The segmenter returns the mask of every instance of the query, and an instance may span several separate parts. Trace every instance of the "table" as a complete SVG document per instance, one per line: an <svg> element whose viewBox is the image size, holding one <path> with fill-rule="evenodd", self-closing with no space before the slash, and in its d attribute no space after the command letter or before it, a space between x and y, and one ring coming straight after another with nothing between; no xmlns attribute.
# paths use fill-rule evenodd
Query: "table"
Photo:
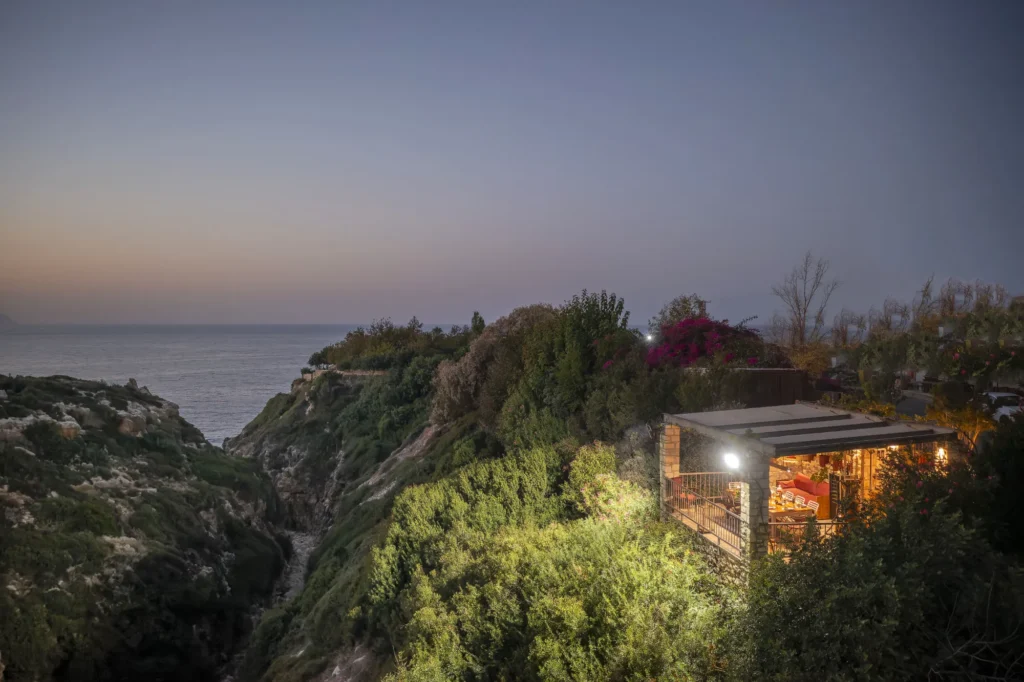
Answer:
<svg viewBox="0 0 1024 682"><path fill-rule="evenodd" d="M805 521L810 517L815 515L815 511L804 505L799 505L795 502L786 501L777 495L772 495L769 501L769 511L770 521L777 522L782 522L784 517L792 517L794 521L801 522Z"/></svg>
<svg viewBox="0 0 1024 682"><path fill-rule="evenodd" d="M783 522L784 517L790 517L796 522L804 522L811 517L815 515L814 511L807 507L797 507L790 509L786 509L782 507L776 507L770 504L769 509L770 522Z"/></svg>

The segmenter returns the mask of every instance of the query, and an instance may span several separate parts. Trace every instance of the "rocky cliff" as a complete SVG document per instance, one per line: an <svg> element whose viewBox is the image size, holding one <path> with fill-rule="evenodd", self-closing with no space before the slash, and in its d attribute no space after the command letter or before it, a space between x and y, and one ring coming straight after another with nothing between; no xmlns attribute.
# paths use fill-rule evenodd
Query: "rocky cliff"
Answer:
<svg viewBox="0 0 1024 682"><path fill-rule="evenodd" d="M0 614L0 652L5 680L71 679L215 679L252 627L253 607L267 602L288 551L286 540L275 538L271 524L281 518L279 500L270 481L255 462L227 456L178 414L176 406L135 385L117 386L62 377L38 378L0 376Z"/></svg>
<svg viewBox="0 0 1024 682"><path fill-rule="evenodd" d="M229 454L259 462L274 482L281 499L282 512L297 547L306 546L312 550L305 577L291 586L291 599L265 614L249 648L237 678L247 680L375 680L386 661L364 641L363 604L371 551L386 530L394 496L408 485L431 479L447 466L453 440L468 429L466 423L439 430L428 422L432 376L439 357L429 361L414 360L385 372L326 372L309 381L296 381L289 393L278 394L241 434L225 444Z"/></svg>

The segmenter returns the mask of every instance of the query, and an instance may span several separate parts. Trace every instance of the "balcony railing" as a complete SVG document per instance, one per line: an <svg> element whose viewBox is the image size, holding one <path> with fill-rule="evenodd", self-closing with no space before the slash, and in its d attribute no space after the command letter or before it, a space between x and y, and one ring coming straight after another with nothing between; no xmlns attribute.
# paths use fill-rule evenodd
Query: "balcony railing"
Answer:
<svg viewBox="0 0 1024 682"><path fill-rule="evenodd" d="M688 473L667 481L669 492L667 499L668 506L672 513L689 521L709 540L735 553L740 552L741 518L726 507L730 494L728 485L730 475L723 472L710 472L708 473Z"/></svg>
<svg viewBox="0 0 1024 682"><path fill-rule="evenodd" d="M789 553L801 543L807 540L820 540L838 533L845 524L841 521L809 519L805 521L789 522L769 522L769 552Z"/></svg>

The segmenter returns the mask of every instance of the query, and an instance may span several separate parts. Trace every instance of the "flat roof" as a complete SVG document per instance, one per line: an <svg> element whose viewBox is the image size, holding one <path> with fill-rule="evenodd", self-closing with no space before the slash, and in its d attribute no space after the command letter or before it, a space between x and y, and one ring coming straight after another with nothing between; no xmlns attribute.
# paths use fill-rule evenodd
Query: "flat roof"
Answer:
<svg viewBox="0 0 1024 682"><path fill-rule="evenodd" d="M771 457L798 454L813 454L859 448L884 447L889 445L930 442L955 438L955 430L926 423L895 420L809 403L798 403L792 405L665 415L665 421L689 428L715 439L730 442L749 451L758 452Z"/></svg>

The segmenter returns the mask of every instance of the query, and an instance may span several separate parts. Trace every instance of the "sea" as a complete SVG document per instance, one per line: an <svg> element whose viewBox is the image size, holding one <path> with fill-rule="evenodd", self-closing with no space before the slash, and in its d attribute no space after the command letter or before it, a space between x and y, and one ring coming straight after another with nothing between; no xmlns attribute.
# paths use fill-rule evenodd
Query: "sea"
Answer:
<svg viewBox="0 0 1024 682"><path fill-rule="evenodd" d="M357 325L261 325L91 326L18 326L0 333L0 374L41 376L60 375L125 384L131 377L154 393L179 405L181 415L201 430L210 442L220 446L225 438L237 435L263 408L276 393L287 392L312 353L342 338Z"/></svg>

